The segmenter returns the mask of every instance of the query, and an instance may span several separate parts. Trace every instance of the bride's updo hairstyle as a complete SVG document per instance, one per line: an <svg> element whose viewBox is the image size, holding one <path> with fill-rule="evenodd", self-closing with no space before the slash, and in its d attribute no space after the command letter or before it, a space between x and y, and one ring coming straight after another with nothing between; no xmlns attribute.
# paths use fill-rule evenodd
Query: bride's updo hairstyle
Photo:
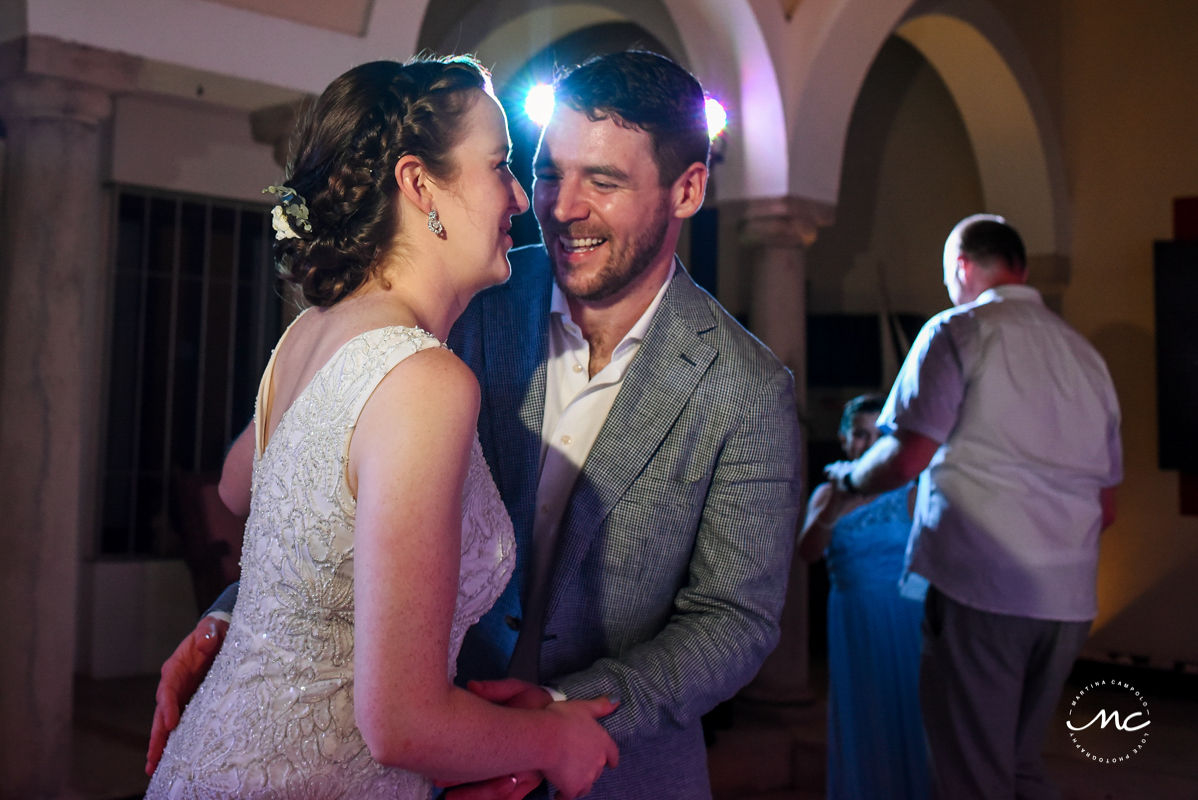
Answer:
<svg viewBox="0 0 1198 800"><path fill-rule="evenodd" d="M456 170L449 153L462 135L461 119L472 103L470 90L490 91L489 73L471 56L455 56L435 59L415 59L408 62L376 61L355 67L334 80L302 116L292 140L285 182L308 208L307 225L291 225L295 235L275 241L275 260L284 277L300 286L307 301L316 306L331 306L361 286L376 271L396 235L395 201L398 189L394 171L399 158L414 155L436 179L451 181Z"/></svg>

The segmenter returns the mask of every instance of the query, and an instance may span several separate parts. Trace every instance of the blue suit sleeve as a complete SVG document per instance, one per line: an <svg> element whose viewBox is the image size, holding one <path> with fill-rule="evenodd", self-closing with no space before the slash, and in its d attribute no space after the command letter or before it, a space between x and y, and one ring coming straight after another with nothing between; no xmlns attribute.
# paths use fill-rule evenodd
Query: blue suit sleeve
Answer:
<svg viewBox="0 0 1198 800"><path fill-rule="evenodd" d="M212 615L215 613L224 614L231 614L236 602L239 590L239 581L230 584L214 602L204 613L201 617Z"/></svg>

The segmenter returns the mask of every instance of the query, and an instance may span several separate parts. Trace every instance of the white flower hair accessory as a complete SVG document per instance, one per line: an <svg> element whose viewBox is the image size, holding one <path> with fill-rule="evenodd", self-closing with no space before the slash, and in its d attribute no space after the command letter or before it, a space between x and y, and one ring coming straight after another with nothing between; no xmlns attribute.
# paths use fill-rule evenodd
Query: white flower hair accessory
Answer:
<svg viewBox="0 0 1198 800"><path fill-rule="evenodd" d="M293 225L297 226L307 232L312 233L312 227L309 221L309 211L303 198L293 189L287 186L271 185L262 191L279 197L276 204L272 209L272 226L275 231L275 240L281 240L289 238L301 238Z"/></svg>

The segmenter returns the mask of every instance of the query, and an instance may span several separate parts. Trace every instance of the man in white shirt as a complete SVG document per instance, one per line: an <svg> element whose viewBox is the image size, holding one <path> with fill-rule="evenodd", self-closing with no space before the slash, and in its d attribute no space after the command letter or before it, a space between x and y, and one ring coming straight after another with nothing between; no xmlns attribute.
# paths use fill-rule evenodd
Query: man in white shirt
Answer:
<svg viewBox="0 0 1198 800"><path fill-rule="evenodd" d="M1100 532L1114 520L1114 487L1122 480L1118 401L1108 372L1097 350L1045 306L1037 291L1026 285L1026 257L1020 236L1000 217L977 214L959 222L945 242L944 280L954 307L930 319L913 344L878 421L889 432L858 460L830 465L826 471L842 491L875 493L920 476L907 569L932 583L926 602L920 693L937 798L1056 797L1042 770L1041 752L1048 721L1097 610L1096 579Z"/></svg>

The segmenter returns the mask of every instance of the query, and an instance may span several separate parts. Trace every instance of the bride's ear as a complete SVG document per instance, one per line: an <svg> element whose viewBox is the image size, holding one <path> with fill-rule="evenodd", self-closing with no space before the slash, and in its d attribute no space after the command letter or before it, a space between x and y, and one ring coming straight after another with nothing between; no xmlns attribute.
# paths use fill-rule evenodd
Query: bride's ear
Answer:
<svg viewBox="0 0 1198 800"><path fill-rule="evenodd" d="M414 155L405 155L398 160L395 169L395 176L400 193L425 215L433 208L433 201L431 193L431 183L428 172L423 163Z"/></svg>

